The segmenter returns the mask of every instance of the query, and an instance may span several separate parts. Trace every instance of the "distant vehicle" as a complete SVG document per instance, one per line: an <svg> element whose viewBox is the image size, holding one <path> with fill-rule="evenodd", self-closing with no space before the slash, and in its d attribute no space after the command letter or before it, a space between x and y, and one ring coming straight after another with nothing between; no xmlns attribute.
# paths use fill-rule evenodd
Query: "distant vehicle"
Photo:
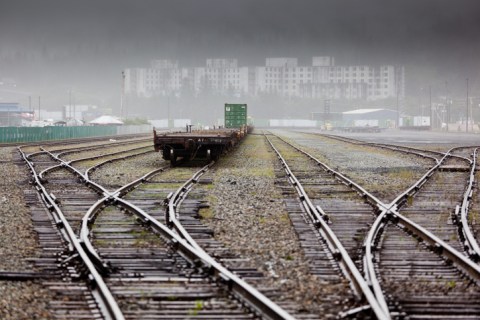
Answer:
<svg viewBox="0 0 480 320"><path fill-rule="evenodd" d="M202 130L191 130L191 126L187 125L186 132L157 132L154 128L154 145L155 151L162 153L163 159L170 161L172 165L176 164L178 157L185 161L192 160L196 158L212 160L217 160L221 154L228 151L247 135L250 129L247 125L247 104L225 104L225 128L211 129L206 127Z"/></svg>

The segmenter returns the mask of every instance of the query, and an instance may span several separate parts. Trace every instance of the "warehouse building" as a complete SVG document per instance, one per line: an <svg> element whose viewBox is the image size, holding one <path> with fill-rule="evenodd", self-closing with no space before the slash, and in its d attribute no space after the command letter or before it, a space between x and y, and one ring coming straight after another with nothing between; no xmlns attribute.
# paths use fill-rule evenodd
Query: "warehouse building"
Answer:
<svg viewBox="0 0 480 320"><path fill-rule="evenodd" d="M17 103L0 103L0 126L20 126L24 125L28 122L32 121L34 116L34 111L29 111L22 107Z"/></svg>
<svg viewBox="0 0 480 320"><path fill-rule="evenodd" d="M358 109L350 111L343 112L343 123L345 127L373 127L388 128L392 128L396 127L397 117L397 111L388 109Z"/></svg>

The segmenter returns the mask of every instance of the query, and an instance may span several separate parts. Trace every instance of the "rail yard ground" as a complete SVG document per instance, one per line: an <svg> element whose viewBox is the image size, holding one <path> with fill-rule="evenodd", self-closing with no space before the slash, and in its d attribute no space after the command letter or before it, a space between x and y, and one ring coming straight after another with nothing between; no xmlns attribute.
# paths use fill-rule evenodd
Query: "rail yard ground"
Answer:
<svg viewBox="0 0 480 320"><path fill-rule="evenodd" d="M341 269L335 262L338 258L321 239L316 243L321 234L302 216L304 212L278 158L261 131L257 129L232 151L220 159L206 172L190 200L197 200L198 222L212 231L213 239L223 245L243 268L259 271L263 276L252 280L253 286L295 317L310 319L334 319L340 314L364 306L367 302L355 299L355 293ZM318 181L309 180L316 165L311 164L286 143L291 143L357 183L383 203L389 203L418 180L441 159L439 152L446 153L451 147L480 145L479 136L455 133L405 132L397 131L367 134L341 134L344 138L357 140L341 140L311 131L274 130L270 132L285 140L272 140L299 179L308 195L316 205L323 206L331 220L330 224L352 257L357 268L363 273L361 246L377 214L374 210L366 212L354 235L342 234L341 219L334 215L345 209L345 203L360 205L365 198L352 191L343 190L349 183L336 186L334 180L320 185ZM54 319L56 298L45 283L51 280L34 276L42 271L34 261L42 255L41 235L36 230L25 194L35 191L30 173L15 147L2 147L0 151L1 192L0 197L0 319ZM76 166L84 170L95 164L116 157L115 152L136 156L103 165L91 173L91 179L110 190L114 190L166 164L159 153L148 153L149 142L141 141L135 144L81 151L64 156L68 161L94 155L101 157L80 162ZM412 267L412 275L424 281L413 287L418 289L418 297L434 287L444 295L452 295L476 304L480 291L477 278L471 276L471 282L463 283L454 276L456 271L448 270L445 279L426 279ZM389 265L382 266L389 270L387 275L376 269L383 282L392 319L420 314L402 293L407 292L413 286L404 279L405 274L395 275L398 270ZM175 189L191 175L191 166L181 166L175 170L168 171L150 186L150 190L161 183ZM462 202L463 184L456 197L443 202L433 229L439 224L452 224L450 214ZM480 196L475 184L469 224L475 234L478 229L477 213ZM460 174L450 179L467 179L468 166L459 159L445 166ZM416 148L413 153L397 152L371 144L359 143L358 140L374 143L403 145ZM447 241L467 258L454 230L452 234L441 234L441 239ZM428 263L442 265L453 261L435 256L426 245L423 249L430 254ZM391 237L383 236L379 241L391 246L392 239L409 238L396 229ZM480 316L478 307L469 307L467 316ZM186 316L201 315L203 306L196 310L186 310ZM441 199L424 201L420 205L435 207ZM416 200L414 196L405 201L407 209L413 207ZM457 155L466 158L475 148L471 148ZM373 312L358 312L359 317L373 317ZM161 199L156 199L155 216L159 212ZM14 272L29 278L21 281L14 277ZM389 253L376 258L390 261ZM447 179L441 177L434 181L440 185ZM393 287L391 274L400 282ZM444 192L443 186L434 192ZM68 146L77 147L90 145L86 144ZM445 221L439 218L448 213ZM460 290L466 292L466 296L461 296ZM415 239L412 247L419 246ZM386 247L385 251L391 252L391 247ZM416 218L411 212L409 217Z"/></svg>

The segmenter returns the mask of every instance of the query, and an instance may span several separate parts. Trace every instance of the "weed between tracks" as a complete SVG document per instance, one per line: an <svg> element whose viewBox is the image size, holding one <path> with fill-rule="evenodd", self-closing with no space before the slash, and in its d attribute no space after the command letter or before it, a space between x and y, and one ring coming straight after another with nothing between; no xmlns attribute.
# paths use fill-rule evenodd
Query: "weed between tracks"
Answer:
<svg viewBox="0 0 480 320"><path fill-rule="evenodd" d="M470 225L475 225L477 220L478 220L479 212L477 210L471 209L469 210L468 221Z"/></svg>
<svg viewBox="0 0 480 320"><path fill-rule="evenodd" d="M163 245L163 241L149 230L133 230L129 233L134 236L135 240L134 241L134 246L139 248L156 247L161 246Z"/></svg>
<svg viewBox="0 0 480 320"><path fill-rule="evenodd" d="M203 300L197 300L196 299L194 308L189 310L188 314L190 315L197 316L199 311L203 310L204 304Z"/></svg>
<svg viewBox="0 0 480 320"><path fill-rule="evenodd" d="M215 214L213 209L212 208L216 206L217 200L217 198L212 195L209 195L205 198L206 202L210 205L207 207L203 207L199 209L198 213L202 220L203 219L210 219L214 218ZM214 186L212 185L206 185L209 186Z"/></svg>
<svg viewBox="0 0 480 320"><path fill-rule="evenodd" d="M173 189L175 190L179 188L184 183L178 183L164 182L166 183L160 182L148 182L150 183L145 183L138 187L139 190L146 189L144 190L160 189L158 190L167 189Z"/></svg>
<svg viewBox="0 0 480 320"><path fill-rule="evenodd" d="M252 166L248 168L238 167L234 158L238 157L238 153L232 152L219 160L219 164L226 168L230 168L228 174L234 176L234 175L256 177L274 178L275 176L273 168L264 166ZM269 162L272 156L268 148L259 147L263 140L263 137L259 136L249 136L243 141L241 146L242 152L241 156L246 159L251 159L252 163L261 162Z"/></svg>

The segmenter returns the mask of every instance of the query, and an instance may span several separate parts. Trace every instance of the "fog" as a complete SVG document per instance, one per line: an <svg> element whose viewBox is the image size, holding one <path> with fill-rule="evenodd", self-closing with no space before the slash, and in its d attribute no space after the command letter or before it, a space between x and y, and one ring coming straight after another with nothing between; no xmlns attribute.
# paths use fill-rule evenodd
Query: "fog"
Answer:
<svg viewBox="0 0 480 320"><path fill-rule="evenodd" d="M121 71L126 68L148 67L151 59L175 59L183 66L204 66L206 58L237 58L240 66L265 65L265 57L298 57L300 66L311 64L311 56L334 56L337 65L404 65L406 90L402 108L407 111L414 110L427 99L427 88L431 88L434 101L448 94L453 100L465 99L467 77L470 85L471 96L480 96L480 2L476 0L455 0L350 1L223 0L127 1L123 0L83 1L53 0L40 1L0 0L0 82L0 101L16 101L28 106L28 97L42 97L43 108L54 110L69 102L69 92L73 92L75 104L96 104L110 109L118 115L120 109ZM129 109L138 111L138 115L153 118L163 117L168 107L174 116L202 115L201 107L220 105L233 97L200 97L168 101L164 98L146 99L129 99ZM276 97L258 98L246 97L241 100L257 106L255 112L257 116L267 116L273 112L280 117L300 116L316 110L319 101L282 100ZM337 101L332 103L337 109L373 105L391 105L394 101L354 102ZM292 106L303 106L302 112Z"/></svg>

